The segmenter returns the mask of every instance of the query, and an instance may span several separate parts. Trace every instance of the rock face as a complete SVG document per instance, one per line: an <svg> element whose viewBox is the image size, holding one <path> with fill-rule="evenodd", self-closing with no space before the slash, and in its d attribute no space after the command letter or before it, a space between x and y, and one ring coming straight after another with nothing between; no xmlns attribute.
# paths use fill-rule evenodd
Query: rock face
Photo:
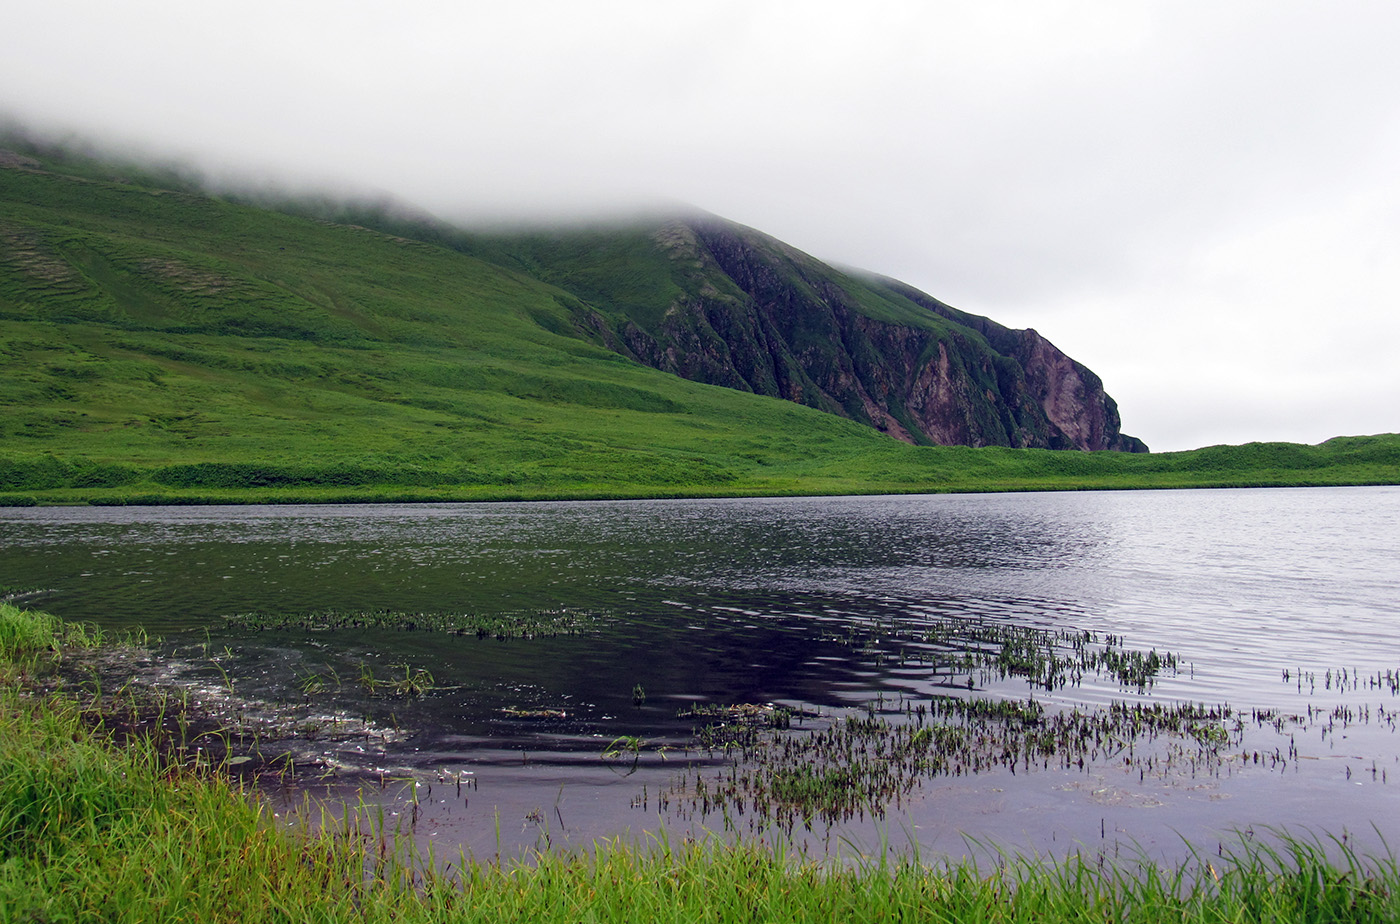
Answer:
<svg viewBox="0 0 1400 924"><path fill-rule="evenodd" d="M1026 391L1064 442L1051 442L1046 448L1063 448L1067 445L1077 449L1147 452L1149 448L1138 438L1122 434L1116 402L1107 394L1099 377L1085 366L1069 357L1033 329L1011 330L986 318L960 312L910 287L891 281L888 285L925 308L981 334L990 348L1014 361L1022 370Z"/></svg>
<svg viewBox="0 0 1400 924"><path fill-rule="evenodd" d="M671 222L649 235L659 255L668 262L674 286L667 305L609 298L607 291L576 291L592 308L579 327L637 361L694 380L782 398L858 420L911 443L1093 450L1147 451L1140 440L1121 434L1118 410L1097 376L1032 330L1017 331L959 311L896 281L845 274L757 232L715 219ZM550 281L569 288L572 274L561 269Z"/></svg>
<svg viewBox="0 0 1400 924"><path fill-rule="evenodd" d="M1089 450L1147 451L1141 440L1121 434L1118 409L1097 375L1032 330L1012 330L983 317L962 312L898 281L833 268L769 236L711 215L652 222L494 235L468 233L453 240L451 246L558 286L574 317L575 334L635 360L688 379L785 399L854 419L913 444L1031 447Z"/></svg>

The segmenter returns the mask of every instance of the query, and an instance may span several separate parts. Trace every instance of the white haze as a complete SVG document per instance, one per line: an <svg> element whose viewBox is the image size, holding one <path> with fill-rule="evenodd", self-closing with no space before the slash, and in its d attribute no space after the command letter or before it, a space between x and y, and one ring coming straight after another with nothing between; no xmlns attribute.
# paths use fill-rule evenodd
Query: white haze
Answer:
<svg viewBox="0 0 1400 924"><path fill-rule="evenodd" d="M1320 441L1333 435L1400 431L1400 178L1400 6L1387 2L1141 2L647 3L206 2L51 0L9 5L0 37L0 110L33 126L193 162L218 179L386 193L449 219L560 218L682 201L766 231L822 258L898 277L960 308L1041 333L1100 374L1119 403L1125 429L1160 451L1256 440Z"/></svg>

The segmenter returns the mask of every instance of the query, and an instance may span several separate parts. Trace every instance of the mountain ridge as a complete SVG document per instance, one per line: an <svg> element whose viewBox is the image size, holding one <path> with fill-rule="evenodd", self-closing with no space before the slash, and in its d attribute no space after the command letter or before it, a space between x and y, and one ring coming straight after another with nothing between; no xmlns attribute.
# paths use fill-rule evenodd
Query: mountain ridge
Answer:
<svg viewBox="0 0 1400 924"><path fill-rule="evenodd" d="M700 213L652 223L491 236L461 232L450 245L500 265L513 266L576 295L586 308L575 312L578 331L639 362L693 380L778 397L852 419L910 443L1145 452L1145 443L1122 433L1117 407L1098 376L1033 330L1018 331L953 308L907 284L876 275L836 269L768 235L715 216ZM598 279L579 263L629 242L627 271Z"/></svg>

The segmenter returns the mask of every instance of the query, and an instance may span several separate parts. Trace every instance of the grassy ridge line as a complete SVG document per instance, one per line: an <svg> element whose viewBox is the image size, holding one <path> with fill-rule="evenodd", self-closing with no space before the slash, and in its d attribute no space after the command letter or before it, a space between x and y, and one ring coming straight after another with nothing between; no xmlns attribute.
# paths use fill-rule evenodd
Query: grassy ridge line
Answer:
<svg viewBox="0 0 1400 924"><path fill-rule="evenodd" d="M837 922L916 920L937 922L1088 921L1395 921L1400 914L1400 869L1393 858L1368 859L1337 842L1284 837L1276 848L1251 839L1233 853L1197 857L1174 868L1073 857L1060 863L1003 856L986 870L972 863L925 865L912 859L822 863L753 842L672 844L662 836L641 847L611 840L587 852L533 854L523 862L458 858L449 866L408 852L359 813L314 832L287 830L261 805L212 770L175 766L149 744L118 748L87 729L76 702L55 695L22 697L20 680L43 669L64 645L91 643L53 617L0 603L0 872L0 920L428 922L818 920Z"/></svg>

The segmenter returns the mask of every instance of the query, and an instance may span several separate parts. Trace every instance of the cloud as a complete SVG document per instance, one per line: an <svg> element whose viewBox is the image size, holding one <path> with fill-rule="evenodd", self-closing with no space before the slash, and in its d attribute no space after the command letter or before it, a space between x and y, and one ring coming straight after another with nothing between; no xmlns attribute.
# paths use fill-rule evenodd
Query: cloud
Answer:
<svg viewBox="0 0 1400 924"><path fill-rule="evenodd" d="M1400 193L1391 177L1400 153L1399 9L1387 3L1137 2L875 4L723 2L685 7L636 2L511 4L256 2L228 6L140 0L32 4L15 12L0 42L0 107L33 123L192 159L218 178L260 178L323 188L384 190L451 219L571 214L684 201L770 232L821 257L900 277L955 305L1016 326L1033 326L1102 375L1124 410L1125 427L1161 449L1256 438L1323 439L1344 422L1362 431L1395 430L1396 381L1377 364L1377 343L1393 336Z"/></svg>

